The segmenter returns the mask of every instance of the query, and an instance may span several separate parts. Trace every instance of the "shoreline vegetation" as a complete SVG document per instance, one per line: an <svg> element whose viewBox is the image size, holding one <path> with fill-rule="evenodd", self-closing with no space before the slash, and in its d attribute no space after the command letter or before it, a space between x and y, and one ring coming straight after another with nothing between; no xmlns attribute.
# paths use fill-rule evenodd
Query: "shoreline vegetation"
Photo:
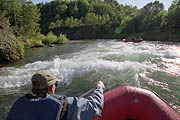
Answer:
<svg viewBox="0 0 180 120"><path fill-rule="evenodd" d="M67 35L61 33L59 36L57 36L50 31L46 36L42 34L39 34L38 37L37 37L33 39L34 38L28 39L25 40L27 41L23 41L23 43L26 49L27 48L42 47L47 46L52 47L54 43L55 44L64 44L68 43L69 39L65 36Z"/></svg>
<svg viewBox="0 0 180 120"><path fill-rule="evenodd" d="M180 43L180 31L175 29L171 29L167 30L159 30L151 31L143 33L138 33L124 34L119 36L119 38L126 38L130 36L141 37L146 41L156 41L167 42L171 42Z"/></svg>
<svg viewBox="0 0 180 120"><path fill-rule="evenodd" d="M0 41L6 40L11 42L11 39L7 40L9 31L11 31L17 39L16 41L20 44L17 50L22 57L19 57L19 59L23 58L24 50L22 49L37 47L49 46L51 47L55 44L66 44L70 40L97 39L121 39L133 36L142 38L145 40L155 41L176 42L180 42L180 0L173 0L171 5L168 10L164 10L164 4L158 1L151 2L145 5L143 8L139 9L135 6L123 5L116 0L53 0L50 2L35 4L31 1L27 0L15 0L11 1L7 0L0 0L0 21L3 25L0 25ZM9 48L18 47L11 45L10 47L8 43L4 43L0 42L0 59L1 63L6 62L12 62L17 60L18 57L8 54L14 52L14 51L7 52ZM11 56L11 60L7 59L7 56Z"/></svg>

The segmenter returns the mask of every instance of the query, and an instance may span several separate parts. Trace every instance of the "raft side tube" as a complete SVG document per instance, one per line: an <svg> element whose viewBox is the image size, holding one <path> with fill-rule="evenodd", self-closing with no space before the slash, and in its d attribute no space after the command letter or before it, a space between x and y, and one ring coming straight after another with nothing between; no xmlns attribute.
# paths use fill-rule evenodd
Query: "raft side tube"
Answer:
<svg viewBox="0 0 180 120"><path fill-rule="evenodd" d="M122 86L105 93L104 96L104 106L101 117L97 117L93 120L180 120L180 115L176 111L154 92L150 90L141 88L139 87L126 86Z"/></svg>

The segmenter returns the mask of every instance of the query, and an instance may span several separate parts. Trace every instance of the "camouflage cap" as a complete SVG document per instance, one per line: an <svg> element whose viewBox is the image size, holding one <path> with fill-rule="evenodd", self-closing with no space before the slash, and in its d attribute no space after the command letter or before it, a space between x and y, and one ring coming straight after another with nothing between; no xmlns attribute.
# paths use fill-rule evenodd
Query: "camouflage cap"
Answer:
<svg viewBox="0 0 180 120"><path fill-rule="evenodd" d="M38 72L33 75L31 79L32 83L33 90L34 89L43 89L48 87L52 85L56 82L58 81L58 82L62 81L60 79L56 78L52 72L48 70L42 70Z"/></svg>

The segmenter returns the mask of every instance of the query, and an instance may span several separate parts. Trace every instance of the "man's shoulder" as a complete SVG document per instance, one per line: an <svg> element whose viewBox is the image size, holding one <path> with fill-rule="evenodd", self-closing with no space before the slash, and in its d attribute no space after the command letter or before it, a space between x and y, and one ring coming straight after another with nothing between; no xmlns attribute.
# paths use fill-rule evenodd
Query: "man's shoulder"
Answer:
<svg viewBox="0 0 180 120"><path fill-rule="evenodd" d="M53 97L59 100L65 100L67 97L64 95L58 95L54 94Z"/></svg>
<svg viewBox="0 0 180 120"><path fill-rule="evenodd" d="M24 96L21 96L18 98L17 99L15 102L24 101L26 99L26 95L22 95Z"/></svg>

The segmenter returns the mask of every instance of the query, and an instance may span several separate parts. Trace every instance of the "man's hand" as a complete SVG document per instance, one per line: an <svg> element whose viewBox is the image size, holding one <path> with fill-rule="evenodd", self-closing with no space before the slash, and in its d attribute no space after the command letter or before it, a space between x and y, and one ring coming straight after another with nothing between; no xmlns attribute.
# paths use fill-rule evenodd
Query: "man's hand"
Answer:
<svg viewBox="0 0 180 120"><path fill-rule="evenodd" d="M100 87L103 89L105 89L104 83L101 81L99 81L95 83L95 87L99 86Z"/></svg>

